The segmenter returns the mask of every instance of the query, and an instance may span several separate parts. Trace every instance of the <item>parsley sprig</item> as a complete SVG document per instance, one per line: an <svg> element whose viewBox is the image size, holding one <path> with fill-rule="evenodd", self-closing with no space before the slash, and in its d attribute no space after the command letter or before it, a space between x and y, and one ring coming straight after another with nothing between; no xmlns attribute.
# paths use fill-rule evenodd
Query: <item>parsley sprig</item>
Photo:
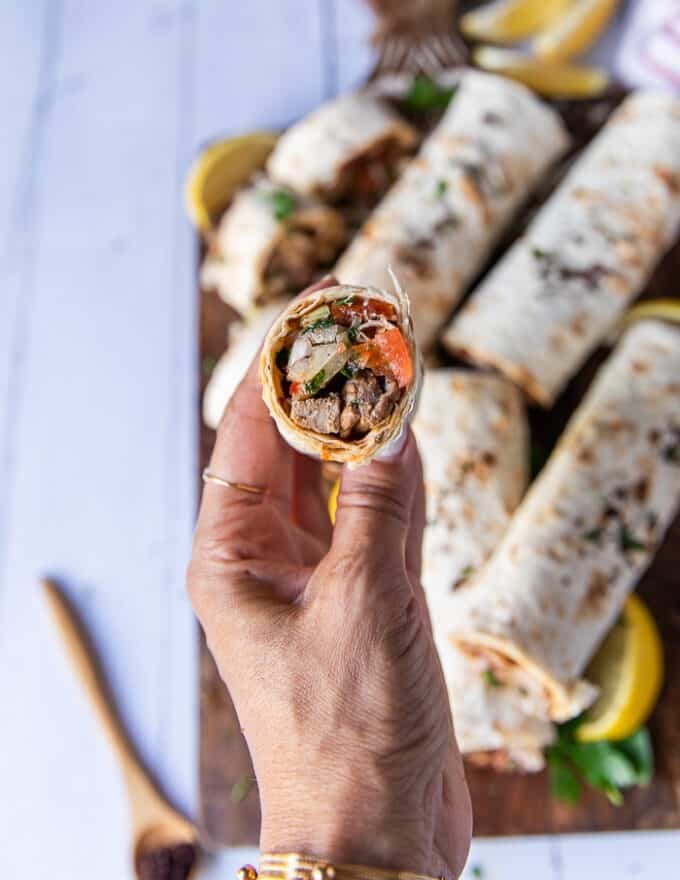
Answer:
<svg viewBox="0 0 680 880"><path fill-rule="evenodd" d="M431 78L423 74L419 74L414 79L404 101L406 106L411 110L422 111L445 109L457 90L458 86L445 87L441 86Z"/></svg>
<svg viewBox="0 0 680 880"><path fill-rule="evenodd" d="M612 804L618 806L623 803L625 789L649 784L654 771L654 760L650 737L646 728L641 728L627 739L616 741L581 742L576 739L575 732L581 718L559 726L557 741L547 749L547 756L551 793L557 799L573 805L579 801L585 784L604 793Z"/></svg>

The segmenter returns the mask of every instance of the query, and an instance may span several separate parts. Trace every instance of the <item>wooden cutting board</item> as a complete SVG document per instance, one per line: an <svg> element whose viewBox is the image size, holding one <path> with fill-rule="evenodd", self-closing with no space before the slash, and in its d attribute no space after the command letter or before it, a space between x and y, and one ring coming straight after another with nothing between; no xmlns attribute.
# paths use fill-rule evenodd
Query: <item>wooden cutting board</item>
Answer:
<svg viewBox="0 0 680 880"><path fill-rule="evenodd" d="M615 809L600 793L590 792L573 808L550 799L547 774L501 774L468 766L467 774L473 802L476 837L588 831L680 828L680 521L678 517L638 590L651 608L662 631L667 678L661 698L650 722L657 764L654 780L647 788L627 791L624 806ZM201 824L207 846L257 844L259 829L259 806L253 770L232 704L203 640L200 663L200 784ZM607 352L596 353L570 384L552 411L531 410L532 441L551 449ZM200 294L200 326L201 392L205 387L211 366L224 351L227 328L236 315L211 292ZM657 269L645 292L644 298L680 296L680 241ZM601 108L588 102L560 106L579 148L602 122ZM215 433L200 423L200 469L208 464ZM546 193L545 187L515 226L514 233L503 242L490 262L516 237ZM608 110L621 98L621 92L612 98Z"/></svg>

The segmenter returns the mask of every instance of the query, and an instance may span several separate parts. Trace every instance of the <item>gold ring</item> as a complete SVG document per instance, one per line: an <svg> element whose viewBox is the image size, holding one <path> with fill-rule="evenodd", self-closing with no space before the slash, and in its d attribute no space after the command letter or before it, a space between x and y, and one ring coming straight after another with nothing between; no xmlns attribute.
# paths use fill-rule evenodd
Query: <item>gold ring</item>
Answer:
<svg viewBox="0 0 680 880"><path fill-rule="evenodd" d="M206 467L202 473L202 479L204 483L211 482L217 485L242 491L253 494L264 494L266 489L246 484L238 483L229 481L211 473Z"/></svg>

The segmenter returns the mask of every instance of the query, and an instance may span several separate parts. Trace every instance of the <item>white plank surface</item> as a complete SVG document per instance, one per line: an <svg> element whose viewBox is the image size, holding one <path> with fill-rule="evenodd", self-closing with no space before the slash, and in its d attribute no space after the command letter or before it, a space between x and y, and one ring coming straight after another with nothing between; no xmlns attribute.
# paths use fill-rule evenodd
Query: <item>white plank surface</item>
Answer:
<svg viewBox="0 0 680 880"><path fill-rule="evenodd" d="M196 795L196 633L183 585L195 504L196 451L194 241L181 209L181 179L197 146L220 133L287 124L334 91L355 85L371 66L365 42L371 19L358 0L127 0L112 4L71 0L29 0L0 5L0 104L4 128L0 143L0 786L0 874L10 880L120 880L131 876L127 851L128 817L118 773L67 667L38 593L37 578L46 571L63 578L95 636L127 724L143 755L177 803L192 813ZM669 875L680 837L667 834L474 842L469 867L480 865L487 880L538 878L614 880ZM226 852L205 869L204 877L226 877L254 852Z"/></svg>

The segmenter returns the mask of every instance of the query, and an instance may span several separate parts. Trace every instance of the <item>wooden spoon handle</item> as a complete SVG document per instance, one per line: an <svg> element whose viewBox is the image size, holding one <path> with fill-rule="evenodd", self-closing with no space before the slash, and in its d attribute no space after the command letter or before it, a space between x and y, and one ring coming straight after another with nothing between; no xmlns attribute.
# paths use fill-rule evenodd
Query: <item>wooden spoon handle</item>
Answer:
<svg viewBox="0 0 680 880"><path fill-rule="evenodd" d="M60 634L64 646L82 686L103 728L116 752L126 776L144 774L115 710L92 644L76 612L67 599L63 591L52 581L44 579L42 583L49 607Z"/></svg>

